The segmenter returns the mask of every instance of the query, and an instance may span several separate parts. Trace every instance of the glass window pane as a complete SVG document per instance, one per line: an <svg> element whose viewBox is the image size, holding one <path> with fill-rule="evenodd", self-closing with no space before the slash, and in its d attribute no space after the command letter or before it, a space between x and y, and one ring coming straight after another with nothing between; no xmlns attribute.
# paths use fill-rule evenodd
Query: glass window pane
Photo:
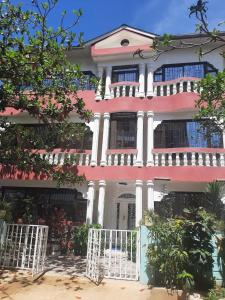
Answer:
<svg viewBox="0 0 225 300"><path fill-rule="evenodd" d="M188 147L211 148L221 148L223 144L222 139L222 131L218 128L218 132L210 132L210 128L213 126L208 125L204 127L203 123L199 121L189 120L172 120L170 121L164 121L155 129L154 134L154 138L155 148L171 148Z"/></svg>
<svg viewBox="0 0 225 300"><path fill-rule="evenodd" d="M194 64L192 65L188 65L184 66L184 77L192 77L203 78L204 76L204 65L202 64Z"/></svg>
<svg viewBox="0 0 225 300"><path fill-rule="evenodd" d="M178 67L173 66L171 67L166 67L164 73L165 71L165 81L167 81L182 77L184 76L183 73L183 66L176 66Z"/></svg>

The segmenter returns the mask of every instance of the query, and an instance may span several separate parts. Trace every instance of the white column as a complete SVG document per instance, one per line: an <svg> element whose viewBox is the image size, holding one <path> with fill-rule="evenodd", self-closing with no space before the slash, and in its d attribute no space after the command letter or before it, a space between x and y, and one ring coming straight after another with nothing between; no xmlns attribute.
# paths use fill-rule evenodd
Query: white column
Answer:
<svg viewBox="0 0 225 300"><path fill-rule="evenodd" d="M103 98L107 99L111 99L110 87L109 87L111 83L111 82L112 67L111 66L107 66L106 69L106 76L105 91L105 97Z"/></svg>
<svg viewBox="0 0 225 300"><path fill-rule="evenodd" d="M102 94L101 96L102 88L102 81L104 68L102 66L98 66L98 70L97 75L99 79L99 82L96 94L95 100L102 100Z"/></svg>
<svg viewBox="0 0 225 300"><path fill-rule="evenodd" d="M138 96L141 97L145 97L145 65L144 63L140 63L139 66L139 91Z"/></svg>
<svg viewBox="0 0 225 300"><path fill-rule="evenodd" d="M101 162L101 166L106 166L107 164L107 158L106 153L108 148L109 132L110 118L110 114L108 113L104 113L104 119L103 136L102 145Z"/></svg>
<svg viewBox="0 0 225 300"><path fill-rule="evenodd" d="M148 74L147 81L147 97L152 97L154 96L153 85L153 66L152 62L151 62L147 64L147 70Z"/></svg>
<svg viewBox="0 0 225 300"><path fill-rule="evenodd" d="M147 114L148 121L147 138L147 166L153 166L153 156L154 138L154 134L153 121L154 113L152 111L148 111Z"/></svg>
<svg viewBox="0 0 225 300"><path fill-rule="evenodd" d="M225 129L223 127L223 148L225 148Z"/></svg>
<svg viewBox="0 0 225 300"><path fill-rule="evenodd" d="M98 224L100 224L103 228L104 222L104 213L105 197L105 190L106 184L105 180L100 180L99 183L99 191L98 208Z"/></svg>
<svg viewBox="0 0 225 300"><path fill-rule="evenodd" d="M143 215L142 216L143 204L142 205L143 198L142 200L143 192L143 181L141 180L136 180L136 227L140 226L140 223L142 219Z"/></svg>
<svg viewBox="0 0 225 300"><path fill-rule="evenodd" d="M138 111L137 116L137 157L135 165L139 167L143 166L143 128L144 116L144 112L142 111Z"/></svg>
<svg viewBox="0 0 225 300"><path fill-rule="evenodd" d="M148 210L154 210L154 184L152 180L148 180L147 183L147 204Z"/></svg>
<svg viewBox="0 0 225 300"><path fill-rule="evenodd" d="M87 205L86 222L88 224L92 224L93 222L93 215L94 205L95 189L95 183L94 181L90 181L88 184L88 188L87 201Z"/></svg>
<svg viewBox="0 0 225 300"><path fill-rule="evenodd" d="M92 152L91 161L90 165L94 167L95 166L97 166L97 162L98 146L99 133L100 119L100 113L95 113L94 116L94 128L92 144Z"/></svg>

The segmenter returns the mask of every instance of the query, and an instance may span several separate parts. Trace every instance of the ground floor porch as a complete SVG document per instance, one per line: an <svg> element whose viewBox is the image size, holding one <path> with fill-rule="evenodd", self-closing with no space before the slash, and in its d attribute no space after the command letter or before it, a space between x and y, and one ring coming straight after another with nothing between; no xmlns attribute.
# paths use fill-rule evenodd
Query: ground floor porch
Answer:
<svg viewBox="0 0 225 300"><path fill-rule="evenodd" d="M206 191L207 182L179 182L171 181L163 179L150 180L146 181L141 180L129 181L110 181L102 180L85 182L81 185L77 186L66 186L58 188L51 182L46 182L27 180L21 181L4 180L0 181L0 192L2 197L6 200L12 202L14 206L13 217L14 222L32 223L32 221L39 224L48 224L56 219L60 219L67 227L80 225L85 223L90 224L100 224L102 228L112 229L129 230L139 226L143 219L145 210L154 210L160 213L162 212L162 203L166 202L172 204L169 206L164 206L169 209L174 209L179 213L185 205L192 201L197 205L201 206L204 201L203 193Z"/></svg>

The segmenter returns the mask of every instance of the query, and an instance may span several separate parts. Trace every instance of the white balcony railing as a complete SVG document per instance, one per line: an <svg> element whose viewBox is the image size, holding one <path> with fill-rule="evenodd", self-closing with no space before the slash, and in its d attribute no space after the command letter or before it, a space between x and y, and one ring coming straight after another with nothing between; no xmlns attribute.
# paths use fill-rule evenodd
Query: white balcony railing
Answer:
<svg viewBox="0 0 225 300"><path fill-rule="evenodd" d="M42 158L48 160L51 164L58 165L64 165L67 161L70 165L75 166L88 166L90 165L91 157L91 151L87 151L80 153L79 152L75 150L63 151L57 150L59 151L55 150L53 152L49 153L42 151L41 150L41 154L40 154Z"/></svg>
<svg viewBox="0 0 225 300"><path fill-rule="evenodd" d="M154 149L153 153L154 161L154 166L195 166L218 167L225 167L225 150L219 149L207 149L189 148L191 149L186 148L182 149L183 148L178 148L174 149Z"/></svg>
<svg viewBox="0 0 225 300"><path fill-rule="evenodd" d="M111 98L126 97L138 97L139 89L139 85L141 85L137 82L117 82L119 83L114 83L109 86Z"/></svg>
<svg viewBox="0 0 225 300"><path fill-rule="evenodd" d="M174 80L162 82L154 82L153 84L154 96L168 96L177 94L185 92L196 92L197 94L197 83L201 80L198 78L186 77L184 78L179 78Z"/></svg>
<svg viewBox="0 0 225 300"><path fill-rule="evenodd" d="M117 150L108 150L107 153L107 166L131 166L135 165L137 155L137 151L136 150L132 150L120 149L121 150L115 149Z"/></svg>

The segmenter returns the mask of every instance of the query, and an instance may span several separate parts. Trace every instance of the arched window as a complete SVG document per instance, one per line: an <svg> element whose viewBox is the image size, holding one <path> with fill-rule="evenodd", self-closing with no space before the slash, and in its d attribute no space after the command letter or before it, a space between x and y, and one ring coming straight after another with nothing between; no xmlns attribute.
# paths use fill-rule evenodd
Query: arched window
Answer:
<svg viewBox="0 0 225 300"><path fill-rule="evenodd" d="M173 80L178 78L185 77L192 77L201 78L205 77L206 74L210 74L213 76L215 76L217 72L217 69L210 64L206 62L199 62L195 63L174 64L167 65L164 65L156 70L154 73L154 81L156 82Z"/></svg>
<svg viewBox="0 0 225 300"><path fill-rule="evenodd" d="M222 130L214 123L209 120L202 121L194 120L167 120L158 125L154 132L154 148L174 148L185 147L214 148L222 148L223 146Z"/></svg>
<svg viewBox="0 0 225 300"><path fill-rule="evenodd" d="M119 198L128 199L135 199L135 195L130 193L123 193L125 194L121 194L119 197Z"/></svg>

